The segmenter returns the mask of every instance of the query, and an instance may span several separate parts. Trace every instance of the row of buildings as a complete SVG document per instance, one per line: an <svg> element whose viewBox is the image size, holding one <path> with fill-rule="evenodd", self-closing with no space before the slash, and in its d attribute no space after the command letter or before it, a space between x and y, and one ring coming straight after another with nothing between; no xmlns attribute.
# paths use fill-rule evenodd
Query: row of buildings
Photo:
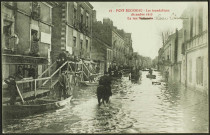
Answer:
<svg viewBox="0 0 210 135"><path fill-rule="evenodd" d="M72 56L77 57L86 61L97 63L100 66L101 72L108 69L111 65L132 65L134 60L132 58L133 53L131 33L127 33L122 30L117 29L113 24L112 20L108 18L103 19L103 22L97 21L96 16L96 12L93 7L89 2L1 2L1 16L2 54L2 61L3 79L18 72L19 67L26 68L34 64L38 76L54 62L56 61L57 55L63 51L69 52ZM25 77L27 71L24 71Z"/></svg>
<svg viewBox="0 0 210 135"><path fill-rule="evenodd" d="M163 42L163 46L159 50L158 62L158 66L159 70L164 71L168 70L169 74L169 79L173 81L181 82L182 83L189 88L195 89L204 93L208 93L208 35L208 8L206 3L199 2L201 3L195 3L191 5L182 13L181 17L183 20L183 25L182 29L178 30L174 33L168 36Z"/></svg>

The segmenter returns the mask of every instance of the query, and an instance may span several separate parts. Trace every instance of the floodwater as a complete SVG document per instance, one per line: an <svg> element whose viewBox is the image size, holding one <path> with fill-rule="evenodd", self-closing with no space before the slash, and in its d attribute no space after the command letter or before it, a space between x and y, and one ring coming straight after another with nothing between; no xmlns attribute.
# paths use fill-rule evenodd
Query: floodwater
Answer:
<svg viewBox="0 0 210 135"><path fill-rule="evenodd" d="M114 81L112 87L113 96L111 98L111 103L98 107L96 95L96 86L86 87L81 87L74 91L74 98L69 105L62 109L47 112L19 119L10 119L3 122L3 132L6 133L209 133L209 111L208 98L207 96L192 90L188 90L180 85L174 84L169 84L167 88L163 81L160 85L152 85L152 81L160 81L162 80L161 76L158 72L154 72L157 76L157 78L152 80L147 78L146 77L147 72L143 72L141 80L136 83L129 81L128 77L124 77L120 80Z"/></svg>

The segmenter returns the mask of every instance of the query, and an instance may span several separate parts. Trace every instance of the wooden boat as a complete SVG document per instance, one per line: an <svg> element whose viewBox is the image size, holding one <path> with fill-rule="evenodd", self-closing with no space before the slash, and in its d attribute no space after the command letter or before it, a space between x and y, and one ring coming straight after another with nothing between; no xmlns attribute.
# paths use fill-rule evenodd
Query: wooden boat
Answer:
<svg viewBox="0 0 210 135"><path fill-rule="evenodd" d="M152 82L152 85L161 85L161 82Z"/></svg>
<svg viewBox="0 0 210 135"><path fill-rule="evenodd" d="M81 81L80 83L87 86L96 86L100 84L97 82L93 82L85 81Z"/></svg>
<svg viewBox="0 0 210 135"><path fill-rule="evenodd" d="M150 74L146 75L147 78L156 79L156 75L151 75Z"/></svg>
<svg viewBox="0 0 210 135"><path fill-rule="evenodd" d="M53 110L65 107L68 103L69 104L72 98L72 96L69 97L63 100L59 101L60 100L55 100L44 98L37 99L29 101L27 101L23 103L18 102L14 105L8 105L6 104L2 106L3 108L3 116L5 116L7 118L15 118L19 117L28 116L30 115L39 113L51 110Z"/></svg>

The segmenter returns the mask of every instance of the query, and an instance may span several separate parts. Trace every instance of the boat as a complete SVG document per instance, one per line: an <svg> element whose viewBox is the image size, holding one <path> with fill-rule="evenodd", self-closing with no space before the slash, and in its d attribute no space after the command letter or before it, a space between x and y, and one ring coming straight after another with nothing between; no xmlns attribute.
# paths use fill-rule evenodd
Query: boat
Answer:
<svg viewBox="0 0 210 135"><path fill-rule="evenodd" d="M156 79L156 75L152 75L148 74L146 76L147 78Z"/></svg>
<svg viewBox="0 0 210 135"><path fill-rule="evenodd" d="M93 82L85 81L81 81L80 83L87 86L96 86L100 84L97 82Z"/></svg>
<svg viewBox="0 0 210 135"><path fill-rule="evenodd" d="M23 102L25 103L18 102L14 105L10 105L4 104L2 106L3 112L3 116L6 118L16 118L28 116L30 115L39 113L51 110L54 110L59 109L64 107L68 104L69 104L72 98L72 96L69 96L69 97L63 100L59 101L60 100L55 100L48 98L38 98L33 100L27 101Z"/></svg>

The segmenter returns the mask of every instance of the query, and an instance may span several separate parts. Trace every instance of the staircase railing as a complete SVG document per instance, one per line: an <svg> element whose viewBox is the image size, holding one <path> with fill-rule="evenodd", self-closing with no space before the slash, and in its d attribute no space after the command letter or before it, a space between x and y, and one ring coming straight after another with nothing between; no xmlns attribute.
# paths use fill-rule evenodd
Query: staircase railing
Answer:
<svg viewBox="0 0 210 135"><path fill-rule="evenodd" d="M83 74L87 77L89 77L90 74L92 74L88 68L84 63L83 61L82 64L82 71L79 72L73 71L71 66L70 63L74 63L75 62L67 61L61 65L53 74L48 77L45 77L41 78L41 76L47 72L49 69L50 71L50 67L51 69L55 63L55 62L49 67L40 75L39 76L37 79L32 79L24 80L16 81L17 84L32 83L34 83L34 94L35 98L37 94L38 82L40 81L44 81L44 83L42 83L42 86L48 82L49 80L50 82L49 89L53 88L58 81L58 79L53 83L52 84L52 79L58 72L61 73L61 69L66 65L68 65L67 68L68 71L70 68L71 72L77 73L83 73L81 74L82 78L81 76L81 80L85 80L83 78ZM88 75L85 73L83 67L85 67L88 71Z"/></svg>
<svg viewBox="0 0 210 135"><path fill-rule="evenodd" d="M51 69L55 64L56 66L56 60L54 63L50 65L47 69L38 76L38 78L40 78L46 73L48 72L46 71L49 71L49 75L50 75L52 70Z"/></svg>
<svg viewBox="0 0 210 135"><path fill-rule="evenodd" d="M52 77L57 73L59 72L57 71L61 72L61 70L68 62L67 61L61 65L51 76L50 74L50 80L52 84ZM49 80L49 79L45 81L42 85L45 85Z"/></svg>
<svg viewBox="0 0 210 135"><path fill-rule="evenodd" d="M40 78L34 79L24 80L16 81L17 84L30 83L34 83L34 95L36 98L37 86L38 81L42 81L45 80L45 83L49 81L50 79L50 84L49 89L53 88L54 86L58 81L56 81L55 84L54 82L52 86L52 77L57 73L61 71L62 67L63 67L69 62L66 62L61 66L49 77Z"/></svg>

